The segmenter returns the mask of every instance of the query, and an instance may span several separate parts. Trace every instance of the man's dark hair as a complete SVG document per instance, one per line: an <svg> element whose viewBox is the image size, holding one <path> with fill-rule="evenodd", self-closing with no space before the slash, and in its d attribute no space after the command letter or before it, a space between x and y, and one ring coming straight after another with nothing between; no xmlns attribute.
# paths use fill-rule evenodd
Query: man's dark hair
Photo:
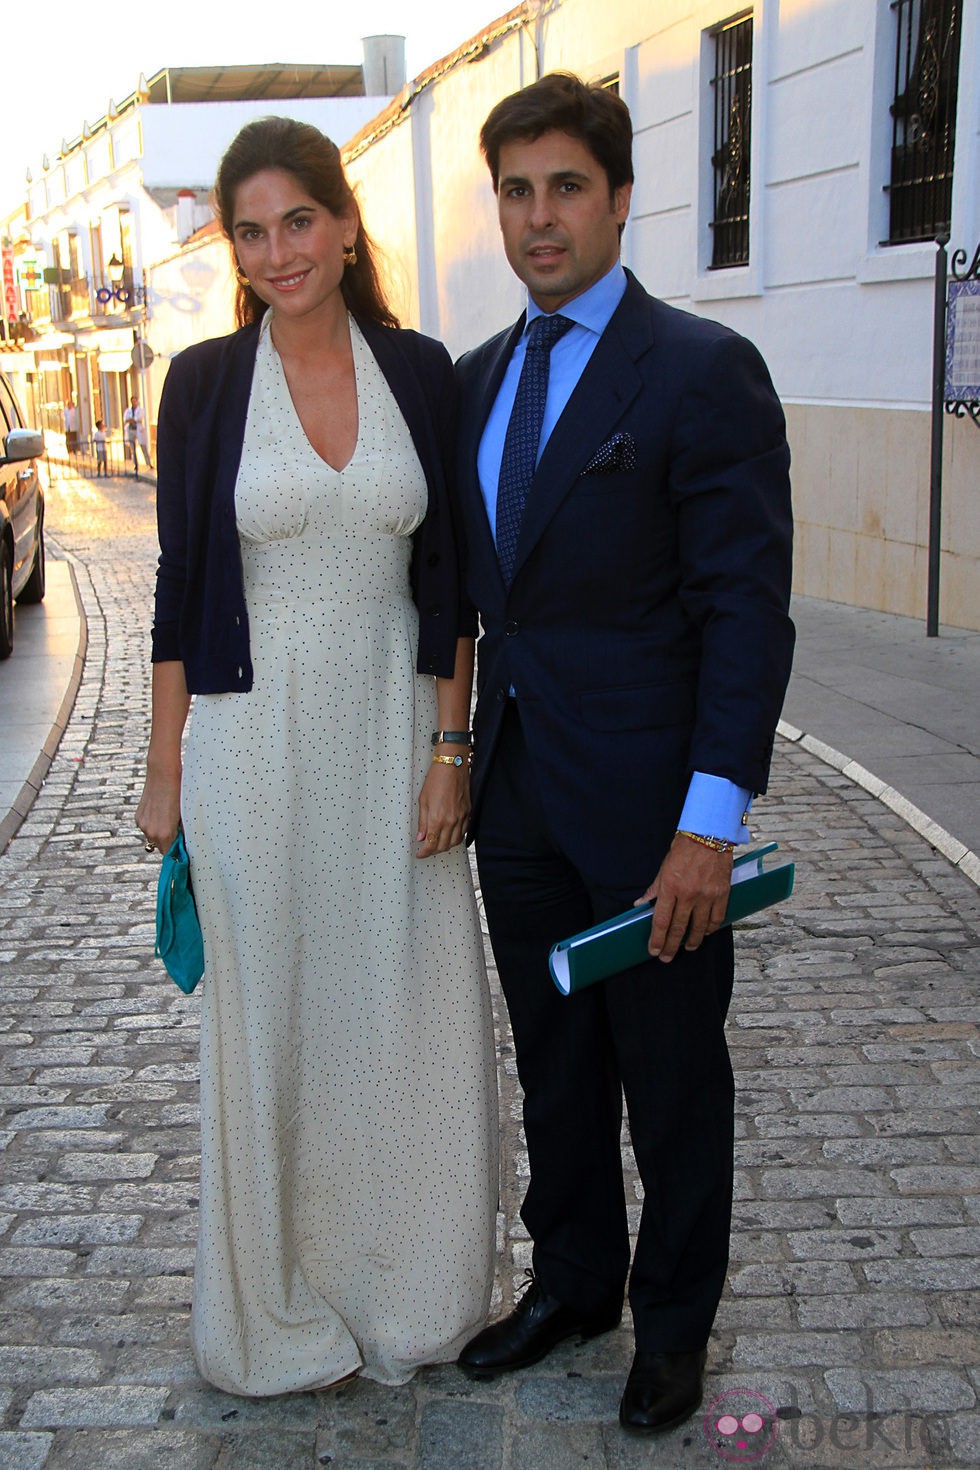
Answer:
<svg viewBox="0 0 980 1470"><path fill-rule="evenodd" d="M495 193L499 183L499 155L503 145L516 140L532 141L552 130L561 131L580 141L606 173L610 192L633 182L631 118L625 103L609 89L585 83L571 74L555 72L497 102L481 128L480 145L490 170Z"/></svg>

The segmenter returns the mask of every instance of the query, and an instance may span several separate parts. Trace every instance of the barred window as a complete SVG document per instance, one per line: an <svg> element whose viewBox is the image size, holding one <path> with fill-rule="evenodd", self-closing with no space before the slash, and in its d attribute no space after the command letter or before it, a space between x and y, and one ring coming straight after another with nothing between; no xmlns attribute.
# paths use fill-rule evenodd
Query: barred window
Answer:
<svg viewBox="0 0 980 1470"><path fill-rule="evenodd" d="M729 22L714 33L714 74L710 80L713 89L714 149L711 159L714 179L711 269L749 264L749 248L752 32L753 21L751 15Z"/></svg>
<svg viewBox="0 0 980 1470"><path fill-rule="evenodd" d="M891 111L893 121L889 194L889 244L931 239L950 229L962 0L891 0L896 20L895 88Z"/></svg>

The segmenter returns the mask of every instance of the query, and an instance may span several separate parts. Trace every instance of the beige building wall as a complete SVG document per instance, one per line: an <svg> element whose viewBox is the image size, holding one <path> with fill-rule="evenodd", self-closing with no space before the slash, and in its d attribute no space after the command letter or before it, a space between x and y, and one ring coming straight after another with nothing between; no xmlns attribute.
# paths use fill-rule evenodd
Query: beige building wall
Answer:
<svg viewBox="0 0 980 1470"><path fill-rule="evenodd" d="M927 607L931 418L927 410L785 404L787 427L793 458L793 489L796 526L794 589L799 594L925 619ZM940 584L940 622L958 627L980 630L980 447L976 428L965 420L947 417L944 426Z"/></svg>

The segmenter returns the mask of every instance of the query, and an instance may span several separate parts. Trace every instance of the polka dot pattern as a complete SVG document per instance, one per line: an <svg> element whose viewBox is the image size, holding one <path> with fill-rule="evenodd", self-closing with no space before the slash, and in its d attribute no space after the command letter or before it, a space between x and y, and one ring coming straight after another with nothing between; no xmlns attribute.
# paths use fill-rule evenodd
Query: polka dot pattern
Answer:
<svg viewBox="0 0 980 1470"><path fill-rule="evenodd" d="M202 1181L192 1332L197 1363L206 1379L232 1393L262 1395L321 1387L357 1369L382 1383L402 1384L420 1364L450 1360L485 1317L493 1266L497 1187L496 1100L492 1027L478 922L464 849L421 861L414 857L418 793L429 762L436 715L434 682L415 673L417 618L409 587L410 534L425 513L427 487L406 425L378 365L352 322L360 426L354 457L341 473L324 464L302 433L266 323L260 339L236 499L255 676L253 691L196 697L184 774L183 813L205 943L201 1048Z"/></svg>

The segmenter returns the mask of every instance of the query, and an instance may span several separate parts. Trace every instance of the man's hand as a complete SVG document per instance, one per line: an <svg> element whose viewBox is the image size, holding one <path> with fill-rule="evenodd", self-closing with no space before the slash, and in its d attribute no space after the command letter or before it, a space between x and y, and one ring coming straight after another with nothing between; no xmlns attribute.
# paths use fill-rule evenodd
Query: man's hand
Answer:
<svg viewBox="0 0 980 1470"><path fill-rule="evenodd" d="M651 956L667 964L673 959L682 943L687 950L696 950L704 938L721 927L725 914L731 882L733 853L718 852L677 833L654 881L637 902L656 900L648 949Z"/></svg>

